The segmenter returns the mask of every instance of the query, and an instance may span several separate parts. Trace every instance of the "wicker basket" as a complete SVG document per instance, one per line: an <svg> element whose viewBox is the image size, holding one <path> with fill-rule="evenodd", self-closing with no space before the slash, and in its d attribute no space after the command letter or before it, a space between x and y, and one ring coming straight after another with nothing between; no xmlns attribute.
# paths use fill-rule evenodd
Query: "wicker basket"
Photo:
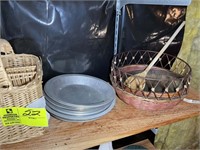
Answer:
<svg viewBox="0 0 200 150"><path fill-rule="evenodd" d="M21 107L25 107L33 101L43 96L42 85L42 68L40 60L36 56L32 55L24 54L14 54L12 48L8 42L4 39L0 39L0 49L1 53L0 60L0 107L8 107L12 106ZM21 125L19 125L4 127L0 119L0 144L6 144L19 142L28 139L42 135L45 129L41 127L32 127Z"/></svg>

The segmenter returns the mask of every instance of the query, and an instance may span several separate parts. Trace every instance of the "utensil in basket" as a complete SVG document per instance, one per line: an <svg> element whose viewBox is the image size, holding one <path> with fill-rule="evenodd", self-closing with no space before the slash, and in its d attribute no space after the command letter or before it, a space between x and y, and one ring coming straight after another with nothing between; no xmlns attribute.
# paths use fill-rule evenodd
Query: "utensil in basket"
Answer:
<svg viewBox="0 0 200 150"><path fill-rule="evenodd" d="M145 81L144 79L147 75L150 70L160 57L163 54L170 44L181 30L184 26L185 25L185 21L184 20L181 24L176 30L164 46L154 58L148 66L140 73L135 74L135 76L141 77L142 78L135 79L135 77L133 76L128 77L125 82L125 83L129 88L134 89L139 88L137 89L143 90L145 86Z"/></svg>

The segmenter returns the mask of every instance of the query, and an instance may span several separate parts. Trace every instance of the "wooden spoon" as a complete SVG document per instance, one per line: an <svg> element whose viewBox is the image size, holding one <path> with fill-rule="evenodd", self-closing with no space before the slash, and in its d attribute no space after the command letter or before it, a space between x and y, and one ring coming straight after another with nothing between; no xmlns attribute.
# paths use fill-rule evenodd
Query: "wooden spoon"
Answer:
<svg viewBox="0 0 200 150"><path fill-rule="evenodd" d="M132 89L136 89L143 90L145 86L145 78L149 71L157 61L164 52L180 31L184 26L185 25L185 21L184 20L181 24L176 30L164 46L155 57L151 62L145 69L145 70L140 73L136 74L133 76L128 77L125 81L125 85Z"/></svg>

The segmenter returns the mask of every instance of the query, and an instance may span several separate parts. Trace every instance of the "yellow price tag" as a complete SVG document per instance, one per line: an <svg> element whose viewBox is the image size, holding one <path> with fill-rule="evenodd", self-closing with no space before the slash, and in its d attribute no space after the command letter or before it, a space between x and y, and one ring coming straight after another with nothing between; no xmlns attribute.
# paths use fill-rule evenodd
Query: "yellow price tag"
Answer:
<svg viewBox="0 0 200 150"><path fill-rule="evenodd" d="M31 108L15 107L12 107L8 108L0 108L0 114L2 122L4 126L9 126L18 124L30 126L41 127L47 127L48 125L48 120L46 110L45 108Z"/></svg>
<svg viewBox="0 0 200 150"><path fill-rule="evenodd" d="M19 124L21 123L19 114L18 113L18 109L15 107L11 107L13 108L1 108L0 110L0 114L3 125L6 126L14 125Z"/></svg>

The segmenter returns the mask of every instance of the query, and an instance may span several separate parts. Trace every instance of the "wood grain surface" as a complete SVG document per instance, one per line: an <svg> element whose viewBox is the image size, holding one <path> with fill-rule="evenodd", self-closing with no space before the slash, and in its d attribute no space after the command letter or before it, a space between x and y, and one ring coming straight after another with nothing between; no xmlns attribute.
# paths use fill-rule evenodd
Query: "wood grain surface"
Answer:
<svg viewBox="0 0 200 150"><path fill-rule="evenodd" d="M18 143L6 145L0 145L1 150L35 150L35 149L40 150L72 150L76 149L79 150L89 148L106 142L115 140L139 133L150 129L162 126L188 118L200 115L200 105L196 104L191 104L184 102L182 102L173 108L171 109L159 111L144 111L136 109L132 107L117 99L117 102L113 110L99 119L93 121L82 123L77 123L67 122L61 121L51 117L48 128L46 128L45 134L39 137L28 140ZM190 90L188 98L196 99L200 99L199 93Z"/></svg>

